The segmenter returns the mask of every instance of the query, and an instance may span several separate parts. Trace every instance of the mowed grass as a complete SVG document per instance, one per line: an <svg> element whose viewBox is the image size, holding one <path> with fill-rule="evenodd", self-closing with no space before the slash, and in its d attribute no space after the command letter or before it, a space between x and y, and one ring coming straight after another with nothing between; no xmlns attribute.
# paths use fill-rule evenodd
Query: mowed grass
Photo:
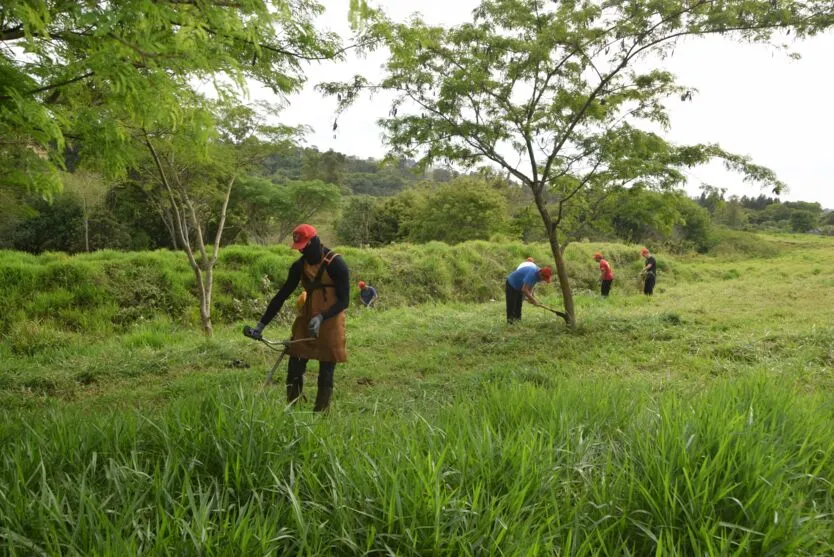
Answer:
<svg viewBox="0 0 834 557"><path fill-rule="evenodd" d="M502 303L426 305L382 311L352 311L348 321L350 362L337 368L333 413L324 419L311 413L316 367L310 366L306 389L309 400L294 410L285 409L283 386L259 389L274 354L239 335L239 326L222 327L210 342L161 316L116 335L85 344L74 339L23 358L6 352L0 386L4 414L0 432L0 554L359 555L821 555L834 554L834 398L830 394L834 361L834 244L823 239L785 238L779 257L745 259L739 256L679 258L673 283L660 277L655 298L647 299L617 285L635 279L620 272L610 300L579 292L580 330L568 333L556 316L525 305L523 322L507 327ZM266 330L275 339L287 335L287 324L276 323ZM545 300L558 305L554 289Z"/></svg>

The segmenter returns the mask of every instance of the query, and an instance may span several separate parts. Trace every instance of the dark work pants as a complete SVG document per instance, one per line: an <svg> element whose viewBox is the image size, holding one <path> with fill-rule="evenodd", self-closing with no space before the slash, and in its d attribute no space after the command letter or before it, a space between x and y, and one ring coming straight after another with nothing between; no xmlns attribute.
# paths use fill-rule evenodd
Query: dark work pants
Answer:
<svg viewBox="0 0 834 557"><path fill-rule="evenodd" d="M291 357L289 361L286 385L297 385L299 392L303 389L303 379L308 360L299 358ZM318 388L333 388L334 382L335 362L328 362L320 361L319 365Z"/></svg>
<svg viewBox="0 0 834 557"><path fill-rule="evenodd" d="M521 291L517 290L510 285L508 281L505 284L507 323L511 323L521 319L523 295Z"/></svg>
<svg viewBox="0 0 834 557"><path fill-rule="evenodd" d="M644 286L644 295L652 295L656 280L656 276L653 272L646 275Z"/></svg>
<svg viewBox="0 0 834 557"><path fill-rule="evenodd" d="M613 279L611 280L605 280L601 281L601 294L603 297L607 297L609 295Z"/></svg>

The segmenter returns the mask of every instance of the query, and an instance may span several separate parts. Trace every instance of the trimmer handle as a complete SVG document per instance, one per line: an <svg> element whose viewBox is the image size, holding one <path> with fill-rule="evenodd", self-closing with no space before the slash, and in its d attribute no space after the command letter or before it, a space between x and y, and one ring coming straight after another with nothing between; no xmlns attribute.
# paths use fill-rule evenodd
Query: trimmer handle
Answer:
<svg viewBox="0 0 834 557"><path fill-rule="evenodd" d="M256 330L251 327L247 325L248 326L244 326L243 331L243 335L249 338L256 340L260 340L261 338L259 334L256 334Z"/></svg>

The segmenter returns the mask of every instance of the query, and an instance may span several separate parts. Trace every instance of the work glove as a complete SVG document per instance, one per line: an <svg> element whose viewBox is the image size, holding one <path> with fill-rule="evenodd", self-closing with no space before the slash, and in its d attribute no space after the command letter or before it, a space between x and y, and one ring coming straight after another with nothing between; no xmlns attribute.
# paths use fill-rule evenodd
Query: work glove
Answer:
<svg viewBox="0 0 834 557"><path fill-rule="evenodd" d="M308 325L308 331L311 337L318 337L323 318L321 314L317 314L311 319Z"/></svg>
<svg viewBox="0 0 834 557"><path fill-rule="evenodd" d="M248 329L248 336L253 339L258 340L262 340L262 332L265 326L263 323L259 322L254 328L245 327L244 334L246 334Z"/></svg>

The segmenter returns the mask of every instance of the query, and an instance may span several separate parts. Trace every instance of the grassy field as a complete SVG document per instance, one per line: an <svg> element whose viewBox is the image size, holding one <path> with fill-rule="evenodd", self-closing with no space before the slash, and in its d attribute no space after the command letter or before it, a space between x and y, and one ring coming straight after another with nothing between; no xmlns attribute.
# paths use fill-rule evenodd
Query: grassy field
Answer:
<svg viewBox="0 0 834 557"><path fill-rule="evenodd" d="M33 319L4 335L0 432L0 554L355 555L829 555L834 553L834 318L834 242L823 238L784 236L725 246L718 256L658 257L667 266L652 300L638 295L631 261L620 266L611 299L603 300L587 291L578 295L579 331L567 332L557 317L525 305L523 322L508 328L503 319L503 300L398 306L382 311L351 310L348 323L350 362L337 368L334 410L324 419L311 413L316 367L308 371L308 403L289 411L283 405L283 387L259 388L274 355L239 334L243 321L221 325L210 341L178 320L156 314L119 327L80 331ZM279 322L265 331L275 339L287 336L288 325ZM553 288L545 301L559 304Z"/></svg>

